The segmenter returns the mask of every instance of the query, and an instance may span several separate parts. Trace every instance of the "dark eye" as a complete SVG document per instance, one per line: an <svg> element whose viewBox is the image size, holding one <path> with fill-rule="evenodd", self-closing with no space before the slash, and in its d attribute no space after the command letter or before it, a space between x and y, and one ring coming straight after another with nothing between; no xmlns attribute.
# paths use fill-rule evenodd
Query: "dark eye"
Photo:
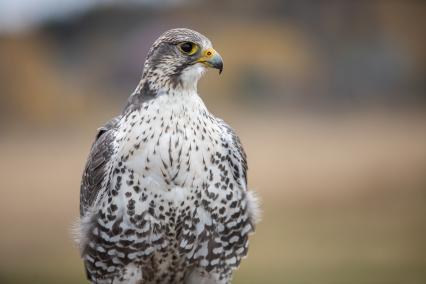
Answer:
<svg viewBox="0 0 426 284"><path fill-rule="evenodd" d="M198 49L198 46L195 44L191 42L184 42L178 45L180 50L184 53L191 55L195 53Z"/></svg>

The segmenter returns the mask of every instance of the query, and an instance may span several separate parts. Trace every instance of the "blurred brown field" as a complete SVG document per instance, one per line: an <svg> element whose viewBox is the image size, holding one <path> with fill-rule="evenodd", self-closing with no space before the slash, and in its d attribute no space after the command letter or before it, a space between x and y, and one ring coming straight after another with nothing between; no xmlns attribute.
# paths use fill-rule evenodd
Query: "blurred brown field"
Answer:
<svg viewBox="0 0 426 284"><path fill-rule="evenodd" d="M124 1L120 4L95 1L89 6L80 0L63 0L59 6L46 0L33 1L44 10L37 22L35 16L41 12L27 2L3 0L0 6L0 283L86 283L83 265L73 240L72 227L79 216L79 192L81 173L97 128L119 112L140 78L142 62L152 41L165 30L172 27L192 27L207 35L225 59L224 73L209 72L200 82L200 94L212 112L226 121L237 131L247 152L249 165L249 187L257 192L262 202L262 219L252 237L249 255L243 262L232 283L347 284L426 284L426 137L426 41L424 35L426 4L422 1L259 1L165 1L161 5L154 1Z"/></svg>
<svg viewBox="0 0 426 284"><path fill-rule="evenodd" d="M400 113L354 113L345 117L303 116L299 114L253 116L249 111L234 111L220 114L237 129L246 148L249 159L249 183L262 199L263 219L253 237L249 256L236 274L234 283L423 283L426 276L426 258L425 253L426 225L424 218L426 211L426 127L426 116ZM24 133L13 133L1 139L0 146L0 178L2 191L0 220L2 227L0 250L0 283L84 283L83 267L72 239L71 226L78 216L78 202L80 175L93 135L92 130L102 116L98 116L83 129L70 131L60 131L53 137L29 130Z"/></svg>

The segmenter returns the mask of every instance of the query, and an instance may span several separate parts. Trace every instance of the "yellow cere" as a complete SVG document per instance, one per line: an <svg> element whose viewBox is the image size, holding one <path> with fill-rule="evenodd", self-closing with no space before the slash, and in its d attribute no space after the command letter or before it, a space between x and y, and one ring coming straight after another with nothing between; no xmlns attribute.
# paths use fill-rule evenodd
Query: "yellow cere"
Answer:
<svg viewBox="0 0 426 284"><path fill-rule="evenodd" d="M213 48L210 48L204 51L204 57L209 58L213 56L216 52Z"/></svg>

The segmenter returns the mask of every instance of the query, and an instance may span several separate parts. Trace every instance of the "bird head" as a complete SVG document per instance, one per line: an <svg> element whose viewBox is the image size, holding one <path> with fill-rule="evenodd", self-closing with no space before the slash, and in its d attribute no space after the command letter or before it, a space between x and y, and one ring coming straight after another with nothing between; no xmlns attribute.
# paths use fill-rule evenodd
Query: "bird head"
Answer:
<svg viewBox="0 0 426 284"><path fill-rule="evenodd" d="M197 32L186 28L179 28L166 31L156 40L149 51L145 62L143 76L142 80L149 83L151 89L174 89L179 88L196 90L197 83L206 70L206 68L213 68L218 69L220 74L223 69L223 62L219 53L212 48L212 44L208 38Z"/></svg>

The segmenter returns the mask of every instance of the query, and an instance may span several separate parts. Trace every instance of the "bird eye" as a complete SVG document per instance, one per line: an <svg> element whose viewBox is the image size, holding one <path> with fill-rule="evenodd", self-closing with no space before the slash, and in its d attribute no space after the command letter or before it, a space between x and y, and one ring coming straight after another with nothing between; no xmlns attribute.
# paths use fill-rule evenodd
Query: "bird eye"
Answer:
<svg viewBox="0 0 426 284"><path fill-rule="evenodd" d="M191 42L185 42L178 45L180 50L184 53L189 54L187 55L191 55L193 54L198 50L198 46L195 44Z"/></svg>

